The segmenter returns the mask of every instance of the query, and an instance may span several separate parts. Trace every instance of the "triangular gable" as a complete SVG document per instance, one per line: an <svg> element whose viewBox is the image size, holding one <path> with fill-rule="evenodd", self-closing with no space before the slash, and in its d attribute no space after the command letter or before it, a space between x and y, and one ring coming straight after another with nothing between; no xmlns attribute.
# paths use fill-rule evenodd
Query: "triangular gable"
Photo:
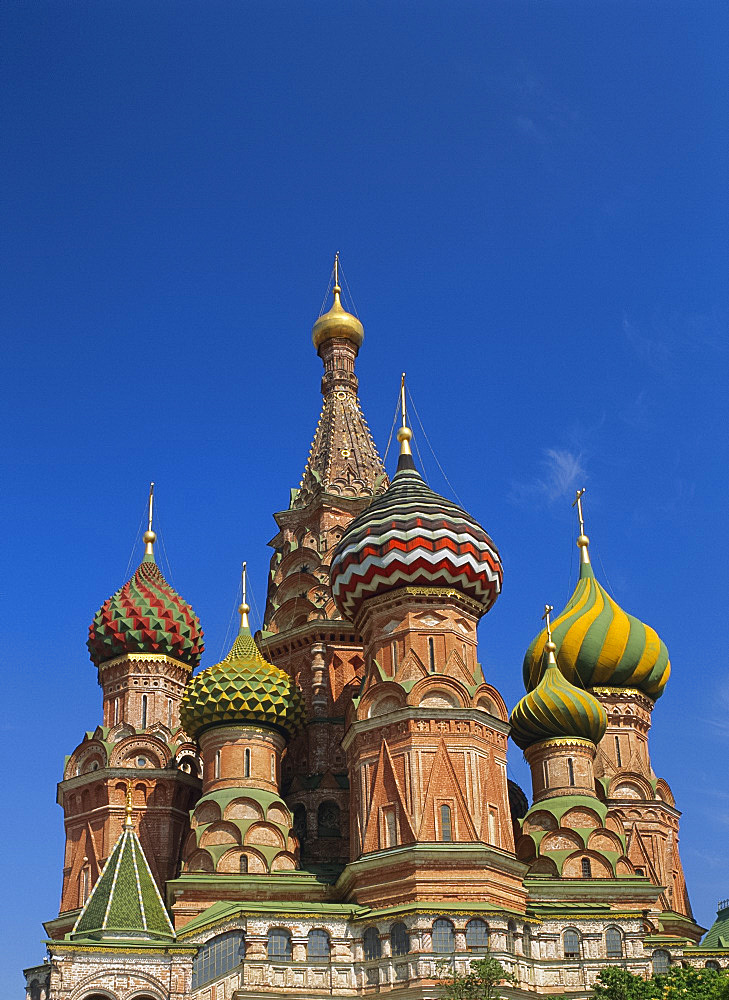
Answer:
<svg viewBox="0 0 729 1000"><path fill-rule="evenodd" d="M646 874L655 885L662 885L662 880L654 865L653 860L644 842L635 821L630 828L626 850L626 855L635 867L643 868Z"/></svg>
<svg viewBox="0 0 729 1000"><path fill-rule="evenodd" d="M383 849L385 845L381 843L379 822L381 807L390 804L396 804L399 822L401 843L413 843L416 839L405 802L405 798L400 787L387 743L383 739L376 768L376 772L367 812L367 823L363 839L363 854Z"/></svg>
<svg viewBox="0 0 729 1000"><path fill-rule="evenodd" d="M454 818L452 825L454 835L458 829L458 841L478 841L479 838L470 815L443 738L440 738L429 776L418 836L419 841L438 841L435 823L435 811L438 804L437 800L452 800L457 816L457 826Z"/></svg>
<svg viewBox="0 0 729 1000"><path fill-rule="evenodd" d="M395 681L399 683L406 683L419 680L424 677L428 676L428 672L412 648L406 654L398 666L395 677Z"/></svg>
<svg viewBox="0 0 729 1000"><path fill-rule="evenodd" d="M469 687L473 687L473 678L468 671L462 658L458 651L453 649L447 659L443 673L447 676L454 678Z"/></svg>
<svg viewBox="0 0 729 1000"><path fill-rule="evenodd" d="M384 676L381 668L376 658L372 657L366 672L359 694L361 698L371 687L388 679Z"/></svg>

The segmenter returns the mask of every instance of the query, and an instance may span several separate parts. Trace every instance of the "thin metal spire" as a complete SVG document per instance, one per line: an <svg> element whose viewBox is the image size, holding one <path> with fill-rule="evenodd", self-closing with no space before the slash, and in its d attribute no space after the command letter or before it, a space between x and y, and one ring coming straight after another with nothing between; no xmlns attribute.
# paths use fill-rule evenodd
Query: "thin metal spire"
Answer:
<svg viewBox="0 0 729 1000"><path fill-rule="evenodd" d="M150 485L148 503L148 523L147 530L144 535L145 551L144 556L154 558L153 546L157 538L156 533L152 530L153 518L154 490L155 483L151 481Z"/></svg>
<svg viewBox="0 0 729 1000"><path fill-rule="evenodd" d="M580 550L580 558L581 564L590 565L589 550L589 537L585 534L585 530L583 513L582 498L585 492L585 487L576 491L575 499L572 504L573 509L576 505L578 514L579 526L579 535L576 543Z"/></svg>
<svg viewBox="0 0 729 1000"><path fill-rule="evenodd" d="M242 602L238 609L241 616L240 629L249 629L249 620L248 616L250 611L250 607L247 602L246 598L247 594L247 562L243 560L241 578L242 598Z"/></svg>

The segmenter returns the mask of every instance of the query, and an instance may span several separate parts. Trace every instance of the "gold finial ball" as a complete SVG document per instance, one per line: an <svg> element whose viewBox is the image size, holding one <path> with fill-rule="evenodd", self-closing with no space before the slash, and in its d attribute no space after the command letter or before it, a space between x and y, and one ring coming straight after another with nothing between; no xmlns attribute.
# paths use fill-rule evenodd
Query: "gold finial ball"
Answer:
<svg viewBox="0 0 729 1000"><path fill-rule="evenodd" d="M584 534L580 534L577 539L576 543L578 547L585 547L589 545L589 537Z"/></svg>
<svg viewBox="0 0 729 1000"><path fill-rule="evenodd" d="M156 540L157 536L154 531L149 530L144 533L143 540L145 544L153 544Z"/></svg>
<svg viewBox="0 0 729 1000"><path fill-rule="evenodd" d="M247 603L242 603L239 607L238 611L242 615L248 614L250 611L250 607Z"/></svg>
<svg viewBox="0 0 729 1000"><path fill-rule="evenodd" d="M412 430L408 427L404 426L399 429L397 436L398 441L410 441L413 435Z"/></svg>
<svg viewBox="0 0 729 1000"><path fill-rule="evenodd" d="M545 645L545 650L549 653L555 653L557 648L553 641L549 640Z"/></svg>

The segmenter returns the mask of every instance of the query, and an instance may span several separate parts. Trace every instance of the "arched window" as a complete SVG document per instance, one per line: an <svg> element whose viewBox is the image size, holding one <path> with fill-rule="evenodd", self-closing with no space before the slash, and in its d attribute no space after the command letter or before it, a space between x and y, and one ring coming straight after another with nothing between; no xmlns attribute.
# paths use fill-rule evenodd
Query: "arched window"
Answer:
<svg viewBox="0 0 729 1000"><path fill-rule="evenodd" d="M391 952L393 956L406 955L410 949L409 935L406 926L403 922L397 922L392 925L390 930Z"/></svg>
<svg viewBox="0 0 729 1000"><path fill-rule="evenodd" d="M514 921L510 920L507 926L507 934L506 941L507 951L513 955L515 952L515 943L516 925Z"/></svg>
<svg viewBox="0 0 729 1000"><path fill-rule="evenodd" d="M581 858L581 870L583 878L592 878L591 860L590 858Z"/></svg>
<svg viewBox="0 0 729 1000"><path fill-rule="evenodd" d="M297 804L293 810L293 829L301 844L305 840L307 833L307 818L306 809L303 804Z"/></svg>
<svg viewBox="0 0 729 1000"><path fill-rule="evenodd" d="M251 753L250 748L245 748L244 753L244 777L246 778L250 777L251 771Z"/></svg>
<svg viewBox="0 0 729 1000"><path fill-rule="evenodd" d="M320 804L317 815L318 836L324 838L341 836L341 827L340 808L335 802L327 801Z"/></svg>
<svg viewBox="0 0 729 1000"><path fill-rule="evenodd" d="M455 949L455 936L454 927L451 921L445 918L439 918L434 921L432 928L432 951L437 953L446 954L452 953Z"/></svg>
<svg viewBox="0 0 729 1000"><path fill-rule="evenodd" d="M652 967L654 975L664 975L669 972L670 964L670 954L666 951L662 949L656 949L652 955Z"/></svg>
<svg viewBox="0 0 729 1000"><path fill-rule="evenodd" d="M580 959L580 937L576 930L572 929L566 929L563 935L563 947L565 959Z"/></svg>
<svg viewBox="0 0 729 1000"><path fill-rule="evenodd" d="M607 958L623 958L623 948L622 935L619 929L614 927L609 927L606 931L605 935L606 951Z"/></svg>
<svg viewBox="0 0 729 1000"><path fill-rule="evenodd" d="M365 961L372 961L381 958L381 943L378 929L373 926L366 928L363 937L363 948Z"/></svg>
<svg viewBox="0 0 729 1000"><path fill-rule="evenodd" d="M82 868L80 875L80 889L81 905L85 904L90 894L91 884L91 874L90 869L87 865Z"/></svg>
<svg viewBox="0 0 729 1000"><path fill-rule="evenodd" d="M118 697L114 699L113 718L113 724L116 725L119 720L119 699Z"/></svg>
<svg viewBox="0 0 729 1000"><path fill-rule="evenodd" d="M241 854L239 860L239 872L242 874L247 874L249 869L248 866L249 865L248 856L245 854Z"/></svg>
<svg viewBox="0 0 729 1000"><path fill-rule="evenodd" d="M434 641L433 637L428 637L428 645L429 667L430 673L435 673L435 658Z"/></svg>
<svg viewBox="0 0 729 1000"><path fill-rule="evenodd" d="M215 754L214 763L214 778L220 778L221 768L221 751L217 750Z"/></svg>
<svg viewBox="0 0 729 1000"><path fill-rule="evenodd" d="M313 929L309 931L307 942L307 957L310 959L329 960L331 948L329 935L324 929Z"/></svg>
<svg viewBox="0 0 729 1000"><path fill-rule="evenodd" d="M451 806L443 804L440 808L441 842L452 842Z"/></svg>
<svg viewBox="0 0 729 1000"><path fill-rule="evenodd" d="M276 778L276 767L275 754L272 752L270 760L270 773L271 781L275 782Z"/></svg>
<svg viewBox="0 0 729 1000"><path fill-rule="evenodd" d="M397 671L398 665L398 652L397 643L394 639L391 643L391 649L392 671L393 677Z"/></svg>
<svg viewBox="0 0 729 1000"><path fill-rule="evenodd" d="M525 924L523 930L523 953L526 958L531 958L532 952L532 944L531 929L529 925Z"/></svg>
<svg viewBox="0 0 729 1000"><path fill-rule="evenodd" d="M269 960L284 961L291 960L292 952L291 936L288 930L281 928L271 928L268 933L267 952Z"/></svg>
<svg viewBox="0 0 729 1000"><path fill-rule="evenodd" d="M147 725L148 696L145 693L142 697L142 704L141 729L145 729Z"/></svg>
<svg viewBox="0 0 729 1000"><path fill-rule="evenodd" d="M542 761L543 775L543 784L545 789L549 787L549 775L548 764L547 760Z"/></svg>
<svg viewBox="0 0 729 1000"><path fill-rule="evenodd" d="M709 960L705 962L705 968L715 971L720 971L721 967L719 962L714 960Z"/></svg>
<svg viewBox="0 0 729 1000"><path fill-rule="evenodd" d="M173 702L171 698L167 698L167 727L171 730L173 723Z"/></svg>
<svg viewBox="0 0 729 1000"><path fill-rule="evenodd" d="M489 933L487 924L482 920L478 918L473 918L466 925L466 946L469 951L484 951L488 950L489 944Z"/></svg>
<svg viewBox="0 0 729 1000"><path fill-rule="evenodd" d="M567 762L568 766L569 786L575 786L574 768L572 759L568 758Z"/></svg>
<svg viewBox="0 0 729 1000"><path fill-rule="evenodd" d="M619 736L616 735L615 738L616 761L618 768L622 766L621 756L621 752Z"/></svg>
<svg viewBox="0 0 729 1000"><path fill-rule="evenodd" d="M243 933L239 931L232 931L212 939L201 947L193 960L192 985L193 990L238 966L244 960L245 948L245 939Z"/></svg>
<svg viewBox="0 0 729 1000"><path fill-rule="evenodd" d="M384 821L385 823L386 847L396 847L398 842L397 835L397 826L395 809L392 806L383 810Z"/></svg>
<svg viewBox="0 0 729 1000"><path fill-rule="evenodd" d="M30 996L30 1000L40 1000L41 987L39 982L34 980L29 986Z"/></svg>

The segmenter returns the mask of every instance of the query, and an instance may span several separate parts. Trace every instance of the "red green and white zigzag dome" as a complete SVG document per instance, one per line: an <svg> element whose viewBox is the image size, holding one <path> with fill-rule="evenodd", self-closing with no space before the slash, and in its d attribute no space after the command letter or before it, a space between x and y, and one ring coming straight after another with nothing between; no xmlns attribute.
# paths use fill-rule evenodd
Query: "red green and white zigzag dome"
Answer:
<svg viewBox="0 0 729 1000"><path fill-rule="evenodd" d="M190 605L168 584L152 555L146 555L130 580L106 601L97 612L90 626L87 644L91 659L97 666L124 654L157 653L172 657L194 668L198 665L204 648L203 633L200 622Z"/></svg>

